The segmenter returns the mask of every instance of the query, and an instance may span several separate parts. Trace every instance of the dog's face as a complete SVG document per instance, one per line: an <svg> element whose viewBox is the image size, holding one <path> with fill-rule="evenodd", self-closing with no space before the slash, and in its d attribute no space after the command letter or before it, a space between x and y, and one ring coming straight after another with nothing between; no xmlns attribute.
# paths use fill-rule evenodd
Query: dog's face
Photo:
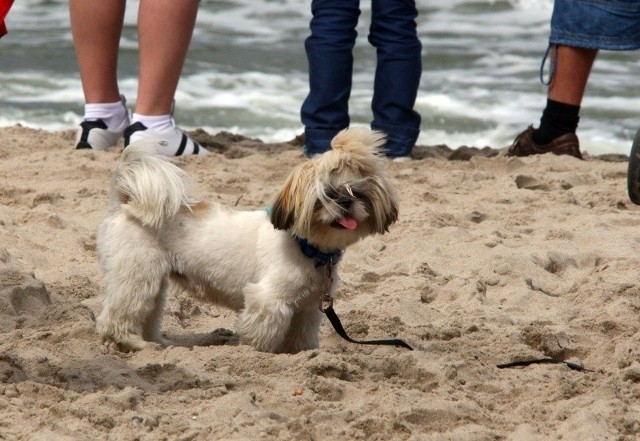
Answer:
<svg viewBox="0 0 640 441"><path fill-rule="evenodd" d="M397 199L394 192L383 173L384 160L379 154L380 144L385 141L381 134L367 130L364 139L362 132L351 129L338 135L332 143L333 149L304 163L294 169L273 205L271 220L276 229L288 230L293 234L305 238L312 244L326 252L347 247L365 236L377 233L383 234L398 217Z"/></svg>

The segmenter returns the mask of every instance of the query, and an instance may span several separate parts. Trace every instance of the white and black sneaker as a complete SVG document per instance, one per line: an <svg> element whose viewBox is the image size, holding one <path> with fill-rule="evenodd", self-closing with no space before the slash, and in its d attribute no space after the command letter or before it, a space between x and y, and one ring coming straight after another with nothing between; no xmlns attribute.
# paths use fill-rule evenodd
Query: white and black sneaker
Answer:
<svg viewBox="0 0 640 441"><path fill-rule="evenodd" d="M76 149L90 149L103 150L116 145L119 140L123 135L125 130L130 124L130 119L124 95L120 95L120 101L115 103L105 103L85 104L85 118L76 134ZM112 127L117 124L117 127Z"/></svg>
<svg viewBox="0 0 640 441"><path fill-rule="evenodd" d="M197 155L204 155L210 153L202 147L179 128L173 124L168 130L156 131L149 130L142 122L137 122L127 127L124 133L124 144L125 148L132 143L143 140L155 142L159 153L168 156L179 156L192 154Z"/></svg>
<svg viewBox="0 0 640 441"><path fill-rule="evenodd" d="M89 149L104 150L117 144L118 140L122 137L129 123L128 115L117 129L109 129L107 125L102 119L92 120L84 120L81 124L76 136L76 149Z"/></svg>

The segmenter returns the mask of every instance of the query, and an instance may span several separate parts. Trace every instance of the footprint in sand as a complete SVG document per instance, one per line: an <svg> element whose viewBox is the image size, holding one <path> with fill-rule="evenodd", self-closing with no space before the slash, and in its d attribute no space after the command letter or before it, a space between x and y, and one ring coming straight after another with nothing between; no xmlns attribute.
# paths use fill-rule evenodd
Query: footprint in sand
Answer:
<svg viewBox="0 0 640 441"><path fill-rule="evenodd" d="M52 302L50 295L44 283L36 279L33 274L17 270L11 267L0 269L0 332L8 332L18 328L27 327L40 323L39 318L48 311Z"/></svg>

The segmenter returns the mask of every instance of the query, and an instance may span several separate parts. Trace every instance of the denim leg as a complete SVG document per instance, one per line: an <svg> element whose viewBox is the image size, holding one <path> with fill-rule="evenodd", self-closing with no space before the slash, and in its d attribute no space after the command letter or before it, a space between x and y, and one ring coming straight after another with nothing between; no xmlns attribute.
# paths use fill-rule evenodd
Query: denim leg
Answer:
<svg viewBox="0 0 640 441"><path fill-rule="evenodd" d="M313 18L310 23L311 35L304 41L308 62L310 91L301 108L301 119L305 129L305 152L308 156L330 150L330 141L339 131L348 127L350 123L348 105L352 83L353 57L352 52L357 36L356 28L360 14L359 0L313 0L311 4Z"/></svg>
<svg viewBox="0 0 640 441"><path fill-rule="evenodd" d="M377 66L375 75L372 105L373 115L372 128L383 131L387 136L388 140L386 147L388 157L409 156L420 132L421 117L414 109L422 71L421 43L417 35L416 23L417 11L414 0L372 0L372 20L369 37L369 42L377 49Z"/></svg>

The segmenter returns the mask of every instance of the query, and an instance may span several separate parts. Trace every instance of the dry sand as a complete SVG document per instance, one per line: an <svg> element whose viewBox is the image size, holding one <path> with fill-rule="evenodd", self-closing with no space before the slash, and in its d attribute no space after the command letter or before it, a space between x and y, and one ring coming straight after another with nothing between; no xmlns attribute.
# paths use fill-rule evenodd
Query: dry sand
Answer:
<svg viewBox="0 0 640 441"><path fill-rule="evenodd" d="M629 202L626 192L626 163L546 155L532 158L508 158L494 150L449 150L444 147L416 148L418 160L388 163L389 174L400 196L400 219L387 235L368 238L348 250L340 267L343 280L335 307L350 335L360 339L395 337L406 339L416 350L350 344L338 337L328 323L322 325L320 349L292 355L265 354L236 342L232 312L192 300L187 294L172 290L162 328L176 346L125 354L103 344L94 332L94 318L103 292L96 256L95 231L105 212L110 179L122 149L103 152L72 150L72 132L44 132L17 126L0 130L0 440L270 440L631 440L640 438L640 208ZM208 156L178 159L197 184L200 196L249 210L268 206L291 167L304 159L295 143L271 145L228 134L209 135L201 131L195 135L216 152ZM549 356L583 365L588 371L571 370L566 364L540 364L508 369L496 368L503 362Z"/></svg>

